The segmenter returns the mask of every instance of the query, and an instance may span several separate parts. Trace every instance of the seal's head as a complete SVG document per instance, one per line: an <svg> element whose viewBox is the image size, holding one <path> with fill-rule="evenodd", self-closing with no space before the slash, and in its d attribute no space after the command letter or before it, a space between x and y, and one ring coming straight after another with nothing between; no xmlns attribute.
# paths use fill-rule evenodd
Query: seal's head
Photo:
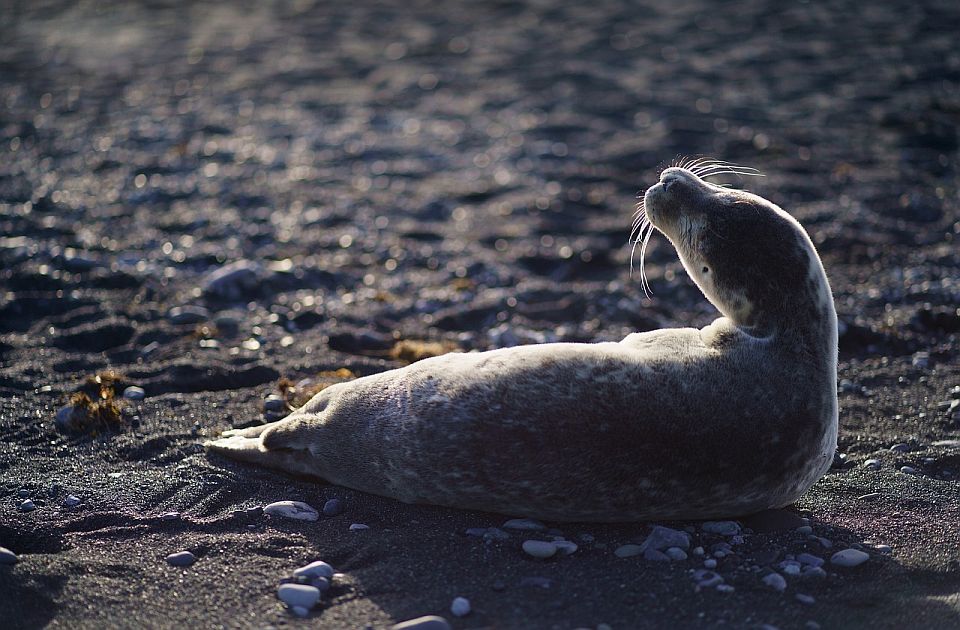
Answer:
<svg viewBox="0 0 960 630"><path fill-rule="evenodd" d="M671 241L689 275L718 310L737 325L763 335L798 327L807 328L810 322L828 320L835 326L835 313L828 283L819 258L808 236L796 220L774 204L754 194L711 184L702 178L717 172L717 168L671 167L663 171L658 182L646 191L641 208L641 229L646 220Z"/></svg>

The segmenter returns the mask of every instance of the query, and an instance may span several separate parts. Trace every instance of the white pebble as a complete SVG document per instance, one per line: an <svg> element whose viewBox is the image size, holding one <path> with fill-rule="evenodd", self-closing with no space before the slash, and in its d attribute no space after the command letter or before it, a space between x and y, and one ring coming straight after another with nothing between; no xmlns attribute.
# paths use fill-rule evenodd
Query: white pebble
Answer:
<svg viewBox="0 0 960 630"><path fill-rule="evenodd" d="M263 512L270 515L279 516L296 520L316 521L319 517L318 511L309 505L299 501L279 501L267 505L263 508Z"/></svg>
<svg viewBox="0 0 960 630"><path fill-rule="evenodd" d="M910 466L904 466L899 469L901 473L912 475L914 475L918 474L918 470Z"/></svg>
<svg viewBox="0 0 960 630"><path fill-rule="evenodd" d="M349 531L357 531L368 530L369 526L365 524L358 523L354 523L349 526Z"/></svg>
<svg viewBox="0 0 960 630"><path fill-rule="evenodd" d="M456 597L452 602L450 609L452 614L457 617L463 617L467 615L471 612L471 606L469 600L463 597Z"/></svg>
<svg viewBox="0 0 960 630"><path fill-rule="evenodd" d="M123 392L123 398L130 400L143 400L145 396L145 391L143 388L136 386L128 386Z"/></svg>
<svg viewBox="0 0 960 630"><path fill-rule="evenodd" d="M431 615L417 618L405 621L392 626L391 630L452 630L448 621L442 617Z"/></svg>
<svg viewBox="0 0 960 630"><path fill-rule="evenodd" d="M677 547L671 547L666 549L664 553L673 561L681 561L686 560L688 556L685 551Z"/></svg>
<svg viewBox="0 0 960 630"><path fill-rule="evenodd" d="M880 460L876 459L868 459L864 461L863 466L871 470L879 470L882 464L881 464Z"/></svg>
<svg viewBox="0 0 960 630"><path fill-rule="evenodd" d="M809 605L815 604L815 598L809 595L797 593L795 597L800 602Z"/></svg>
<svg viewBox="0 0 960 630"><path fill-rule="evenodd" d="M81 499L73 495L68 495L63 502L64 507L75 507L81 503Z"/></svg>
<svg viewBox="0 0 960 630"><path fill-rule="evenodd" d="M773 572L767 575L762 579L763 583L779 592L783 592L787 586L786 580L778 573Z"/></svg>
<svg viewBox="0 0 960 630"><path fill-rule="evenodd" d="M321 593L317 588L312 586L299 584L282 584L278 589L277 594L278 598L291 607L301 607L309 610L319 601Z"/></svg>
<svg viewBox="0 0 960 630"><path fill-rule="evenodd" d="M626 544L617 548L614 553L617 557L626 558L639 555L643 553L643 549L640 545L634 544Z"/></svg>
<svg viewBox="0 0 960 630"><path fill-rule="evenodd" d="M166 561L173 566L190 566L195 562L196 558L190 551L182 551L166 556Z"/></svg>
<svg viewBox="0 0 960 630"><path fill-rule="evenodd" d="M831 564L843 567L855 567L869 560L869 555L862 551L855 549L846 549L836 552L830 559Z"/></svg>
<svg viewBox="0 0 960 630"><path fill-rule="evenodd" d="M571 555L578 550L578 546L574 543L570 541L564 540L557 540L553 542L553 543L559 552L560 552L564 555Z"/></svg>
<svg viewBox="0 0 960 630"><path fill-rule="evenodd" d="M316 561L294 570L293 575L297 577L303 576L312 577L322 577L330 580L334 574L334 570L332 566L325 562L321 561Z"/></svg>
<svg viewBox="0 0 960 630"><path fill-rule="evenodd" d="M525 553L536 558L544 559L549 558L555 555L557 551L557 547L555 543L536 540L528 540L523 542L522 548Z"/></svg>
<svg viewBox="0 0 960 630"><path fill-rule="evenodd" d="M704 561L704 567L711 570L716 568L717 566L717 560L716 560L712 558L709 558Z"/></svg>
<svg viewBox="0 0 960 630"><path fill-rule="evenodd" d="M16 554L10 550L4 547L0 547L0 565L6 564L8 565L16 563L18 559Z"/></svg>

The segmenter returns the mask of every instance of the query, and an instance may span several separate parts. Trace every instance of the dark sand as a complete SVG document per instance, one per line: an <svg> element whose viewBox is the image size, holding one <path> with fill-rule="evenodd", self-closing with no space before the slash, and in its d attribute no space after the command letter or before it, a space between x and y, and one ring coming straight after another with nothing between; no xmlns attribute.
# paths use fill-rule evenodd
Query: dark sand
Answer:
<svg viewBox="0 0 960 630"><path fill-rule="evenodd" d="M960 378L958 155L960 120L960 7L954 2L717 3L676 0L653 7L615 3L398 2L351 2L147 3L98 9L96 3L13 2L0 9L0 542L20 556L15 566L0 566L0 627L373 627L438 612L460 627L535 628L743 627L942 628L960 626L960 446L935 442L960 439L960 413L947 407ZM760 168L768 177L736 182L777 202L804 222L824 258L842 322L840 448L850 465L830 472L795 508L838 550L856 543L871 553L868 563L814 580L790 577L782 595L760 580L790 552L831 553L794 530L752 534L718 568L735 592L696 591L689 573L700 561L660 563L614 557L616 546L644 538L649 527L553 524L582 547L572 556L539 563L520 552L521 536L489 545L463 531L503 523L503 516L407 505L207 456L199 443L227 428L264 421L263 400L282 376L295 380L346 367L361 375L401 365L383 354L395 338L449 340L468 350L546 339L606 341L639 329L708 323L715 314L684 274L665 238L653 238L647 268L655 294L647 301L629 269L626 238L636 197L671 159L701 153ZM146 400L128 407L125 429L91 437L59 433L53 418L84 379L110 367L147 391ZM347 575L308 620L295 620L274 597L279 579L318 558ZM345 513L311 524L232 512L290 498L320 507L331 496L343 500ZM203 293L204 278L220 264L255 260L255 283L226 296ZM174 324L167 311L185 304L204 306L216 324ZM189 569L170 567L163 557L187 548L199 557ZM447 608L456 595L471 599L473 614L454 621ZM21 513L19 491L27 490L39 509ZM549 578L550 588L523 585L528 577ZM82 498L81 507L62 507L68 493ZM868 457L882 460L878 472L862 466Z"/></svg>

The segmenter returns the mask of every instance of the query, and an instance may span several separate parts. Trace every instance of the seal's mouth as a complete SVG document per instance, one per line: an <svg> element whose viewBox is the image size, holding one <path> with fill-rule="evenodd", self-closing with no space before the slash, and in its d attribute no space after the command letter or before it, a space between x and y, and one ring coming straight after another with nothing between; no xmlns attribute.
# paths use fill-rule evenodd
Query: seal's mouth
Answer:
<svg viewBox="0 0 960 630"><path fill-rule="evenodd" d="M669 227L667 217L663 216L664 205L670 205L682 211L682 205L678 205L673 194L679 186L717 186L703 180L706 178L730 174L738 176L764 176L755 169L720 160L701 158L681 158L674 164L670 164L661 171L659 181L647 189L637 206L630 235L632 246L630 258L630 270L632 275L634 266L633 262L638 245L640 249L639 261L641 286L646 296L650 297L652 292L643 264L646 250L655 228L662 232ZM669 200L674 202L670 204L663 203Z"/></svg>

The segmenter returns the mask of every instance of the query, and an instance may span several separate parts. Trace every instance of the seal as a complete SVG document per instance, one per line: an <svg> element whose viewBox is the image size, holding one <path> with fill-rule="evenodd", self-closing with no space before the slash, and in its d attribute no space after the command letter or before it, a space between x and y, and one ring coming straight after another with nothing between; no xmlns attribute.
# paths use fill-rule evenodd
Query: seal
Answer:
<svg viewBox="0 0 960 630"><path fill-rule="evenodd" d="M229 432L207 444L210 450L236 459L321 478L335 484L412 503L426 503L559 521L604 522L731 517L791 504L830 467L836 446L838 411L836 387L837 323L828 281L814 246L798 222L777 206L756 195L711 184L702 178L722 170L715 162L666 168L645 194L638 223L645 245L654 227L672 242L686 271L723 316L703 328L666 329L630 334L620 342L539 344L475 353L447 354L326 388L283 420Z"/></svg>

